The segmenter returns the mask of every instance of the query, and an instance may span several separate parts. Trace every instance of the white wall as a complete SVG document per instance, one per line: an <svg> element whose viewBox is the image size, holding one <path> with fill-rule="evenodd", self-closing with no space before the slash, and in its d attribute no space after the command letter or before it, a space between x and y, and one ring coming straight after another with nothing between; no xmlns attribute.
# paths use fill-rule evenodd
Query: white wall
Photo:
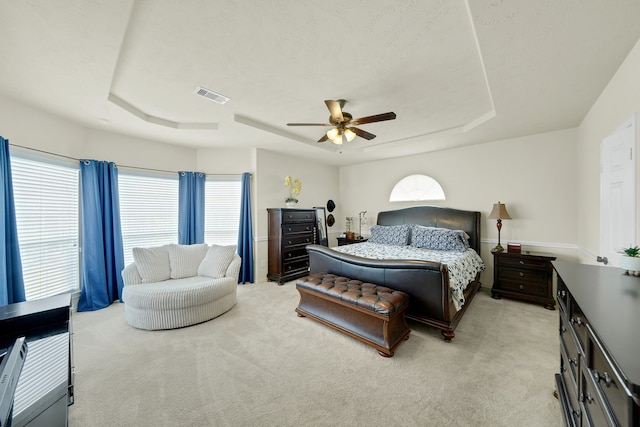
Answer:
<svg viewBox="0 0 640 427"><path fill-rule="evenodd" d="M5 98L0 97L0 134L14 144L73 158L83 158L112 161L121 166L131 166L173 171L194 169L196 165L196 152L193 148L183 147L106 132L91 130L62 118Z"/></svg>
<svg viewBox="0 0 640 427"><path fill-rule="evenodd" d="M198 149L196 157L197 164L195 170L213 175L219 174L224 175L238 175L247 172L253 173L255 170L255 149Z"/></svg>
<svg viewBox="0 0 640 427"><path fill-rule="evenodd" d="M602 140L613 132L622 122L633 114L640 111L640 41L638 41L612 79L591 108L579 127L577 156L578 160L578 190L577 209L578 237L577 241L583 251L581 255L581 262L588 263L594 263L593 256L597 255L599 250L599 235L600 227L599 222L600 172L600 144ZM638 211L640 214L640 179L637 186ZM640 223L637 228L636 243L640 243ZM640 161L637 168L640 172Z"/></svg>
<svg viewBox="0 0 640 427"><path fill-rule="evenodd" d="M513 221L503 221L501 242L516 241L522 243L524 249L555 253L559 258L575 259L576 225L576 157L577 129L570 129L413 156L344 167L340 171L341 202L347 215L357 217L358 212L367 210L370 224L375 224L377 212L416 205L437 205L466 210L482 211L482 241L481 254L488 267L483 276L483 283L492 283L492 263L490 250L497 242L496 221L487 219L493 204L499 201L505 203ZM409 174L424 174L435 178L444 188L446 201L413 203L388 202L389 195L396 182ZM344 226L344 218L340 218L340 227Z"/></svg>
<svg viewBox="0 0 640 427"><path fill-rule="evenodd" d="M254 228L254 238L256 238L256 281L266 280L267 266L267 247L268 235L267 208L285 207L285 199L288 195L288 190L284 183L284 176L291 176L299 179L302 183L302 188L297 208L312 208L318 206L325 206L329 199L336 201L337 206L334 212L334 216L341 210L337 201L339 190L339 172L337 167L321 164L311 159L288 156L259 148L256 153L256 176L255 181L256 187L255 222L258 226ZM329 230L330 245L336 245L334 227Z"/></svg>

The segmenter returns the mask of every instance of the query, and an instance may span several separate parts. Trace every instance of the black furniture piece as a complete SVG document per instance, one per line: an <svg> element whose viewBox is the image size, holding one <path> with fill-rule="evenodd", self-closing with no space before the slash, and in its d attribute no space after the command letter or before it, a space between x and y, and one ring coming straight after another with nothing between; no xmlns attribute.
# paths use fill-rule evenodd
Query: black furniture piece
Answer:
<svg viewBox="0 0 640 427"><path fill-rule="evenodd" d="M494 282L491 292L493 299L498 299L503 296L543 304L546 309L555 310L555 301L553 291L553 278L551 261L557 259L553 254L547 253L525 251L521 253L494 252Z"/></svg>
<svg viewBox="0 0 640 427"><path fill-rule="evenodd" d="M553 267L556 272L559 313L560 348L560 372L555 375L558 395L561 405L564 423L569 426L640 426L640 335L637 330L640 320L640 278L626 275L618 268L553 261Z"/></svg>
<svg viewBox="0 0 640 427"><path fill-rule="evenodd" d="M299 317L307 317L358 340L378 350L379 354L384 357L392 357L397 346L409 337L410 331L404 319L404 312L409 304L409 295L386 287L334 275L321 273L310 275L296 281L296 288L300 295L300 302L295 310Z"/></svg>
<svg viewBox="0 0 640 427"><path fill-rule="evenodd" d="M351 239L344 237L338 237L337 240L338 246L341 246L351 244L366 242L368 240L367 238L357 239L358 238Z"/></svg>
<svg viewBox="0 0 640 427"><path fill-rule="evenodd" d="M73 383L73 365L71 331L71 298L69 294L65 294L42 299L8 305L0 307L0 349L7 349L17 338L25 337L28 349L21 374L15 390L12 423L12 427L28 426L47 426L54 427L67 425L67 406L73 403L74 396Z"/></svg>
<svg viewBox="0 0 640 427"><path fill-rule="evenodd" d="M451 341L455 336L455 330L481 285L479 279L480 273L468 284L464 292L465 305L458 311L451 298L451 289L449 285L449 275L446 265L438 262L417 260L384 260L364 258L342 253L319 245L308 245L310 273L328 273L372 283L407 293L410 297L410 303L405 313L405 317L439 329L445 341ZM480 255L481 215L480 211L467 211L436 206L419 206L390 211L378 212L377 225L416 224L464 231L470 236L469 245Z"/></svg>
<svg viewBox="0 0 640 427"><path fill-rule="evenodd" d="M28 349L26 344L25 337L20 337L12 344L7 349L3 354L0 354L0 427L6 427L11 425L13 416L14 395L16 387L20 377Z"/></svg>
<svg viewBox="0 0 640 427"><path fill-rule="evenodd" d="M307 275L309 266L309 256L305 248L309 244L316 243L316 209L268 208L268 271L267 276L268 280L277 282L280 286L284 283Z"/></svg>

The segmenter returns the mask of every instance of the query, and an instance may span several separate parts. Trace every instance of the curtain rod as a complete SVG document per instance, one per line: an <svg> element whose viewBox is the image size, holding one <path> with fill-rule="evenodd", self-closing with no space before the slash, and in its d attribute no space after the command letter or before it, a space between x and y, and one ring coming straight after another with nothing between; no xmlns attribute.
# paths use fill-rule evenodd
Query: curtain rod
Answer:
<svg viewBox="0 0 640 427"><path fill-rule="evenodd" d="M24 149L34 151L67 159L77 161L79 162L81 159L76 158L47 151L30 147L28 147L12 143L9 143L10 146L18 147ZM159 169L141 167L133 166L122 165L116 164L116 167L120 168L141 170L157 172L170 173L177 174L182 171L171 171ZM227 174L211 173L203 172L207 175L216 176L239 176L243 173L237 174ZM252 172L248 174L252 177Z"/></svg>

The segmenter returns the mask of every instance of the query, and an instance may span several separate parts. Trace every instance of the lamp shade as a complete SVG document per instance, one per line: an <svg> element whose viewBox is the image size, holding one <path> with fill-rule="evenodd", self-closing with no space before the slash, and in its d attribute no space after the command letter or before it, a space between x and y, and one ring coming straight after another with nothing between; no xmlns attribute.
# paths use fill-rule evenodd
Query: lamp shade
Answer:
<svg viewBox="0 0 640 427"><path fill-rule="evenodd" d="M339 130L337 128L333 128L326 132L327 137L333 141L337 138L339 134Z"/></svg>
<svg viewBox="0 0 640 427"><path fill-rule="evenodd" d="M507 211L505 204L499 202L495 204L494 204L491 212L489 216L487 217L490 219L511 220L512 219Z"/></svg>
<svg viewBox="0 0 640 427"><path fill-rule="evenodd" d="M355 138L356 134L354 131L349 128L346 128L344 132L344 136L345 136L348 142L350 142Z"/></svg>

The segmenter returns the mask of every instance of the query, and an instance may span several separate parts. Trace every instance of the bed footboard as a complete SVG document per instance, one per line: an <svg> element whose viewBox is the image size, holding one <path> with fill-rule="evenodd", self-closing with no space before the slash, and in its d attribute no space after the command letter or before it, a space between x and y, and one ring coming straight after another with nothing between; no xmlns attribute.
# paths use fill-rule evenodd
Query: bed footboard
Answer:
<svg viewBox="0 0 640 427"><path fill-rule="evenodd" d="M454 331L468 304L479 287L478 280L467 288L466 294L467 302L460 311L456 311L451 302L446 266L437 262L410 260L374 260L341 253L319 245L308 245L306 249L309 253L310 273L328 273L379 284L396 290L405 292L410 295L410 304L404 315L408 318L440 329L445 340L449 341L455 336Z"/></svg>

